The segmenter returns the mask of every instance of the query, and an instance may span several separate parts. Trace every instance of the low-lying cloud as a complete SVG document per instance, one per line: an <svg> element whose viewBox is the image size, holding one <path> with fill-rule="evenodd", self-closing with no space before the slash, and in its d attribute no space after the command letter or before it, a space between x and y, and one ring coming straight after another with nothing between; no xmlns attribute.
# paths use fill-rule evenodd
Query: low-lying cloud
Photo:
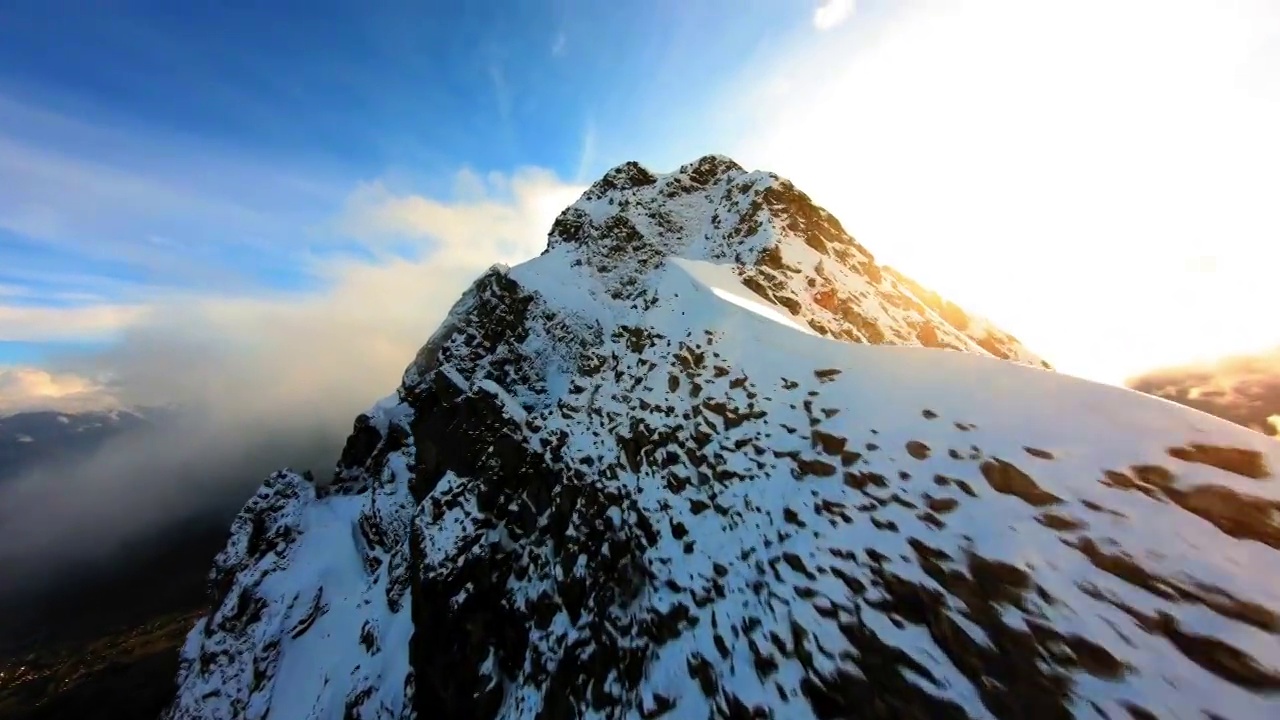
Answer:
<svg viewBox="0 0 1280 720"><path fill-rule="evenodd" d="M320 478L328 474L356 415L395 389L405 367L467 285L494 262L515 263L540 253L553 217L582 191L543 170L525 170L509 175L458 174L458 201L446 202L393 192L376 182L353 192L337 223L344 235L362 241L367 258L317 260L311 269L322 281L322 291L264 297L171 296L155 298L109 349L65 363L63 375L12 369L0 375L0 397L25 397L25 408L42 399L69 399L92 388L95 398L126 406L178 406L181 412L150 432L133 433L111 440L94 456L69 466L43 469L0 485L0 584L11 589L60 572L72 564L100 562L115 549L204 512L232 513L270 470L287 464L314 469ZM110 378L103 384L74 385L82 377Z"/></svg>

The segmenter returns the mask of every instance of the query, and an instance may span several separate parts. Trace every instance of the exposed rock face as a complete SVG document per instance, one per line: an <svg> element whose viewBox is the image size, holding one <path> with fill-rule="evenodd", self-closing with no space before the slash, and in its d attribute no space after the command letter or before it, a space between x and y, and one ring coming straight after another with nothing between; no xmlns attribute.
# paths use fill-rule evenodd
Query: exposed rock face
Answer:
<svg viewBox="0 0 1280 720"><path fill-rule="evenodd" d="M332 483L322 487L290 471L274 475L241 514L213 573L216 609L188 637L172 717L747 718L1149 717L1203 712L1216 717L1275 717L1280 708L1280 593L1267 578L1277 576L1278 446L1266 438L1141 395L1055 375L1014 339L957 312L880 267L832 218L786 182L713 155L661 176L631 162L611 171L556 220L544 255L514 268L494 267L473 285L409 366L399 390L358 419Z"/></svg>

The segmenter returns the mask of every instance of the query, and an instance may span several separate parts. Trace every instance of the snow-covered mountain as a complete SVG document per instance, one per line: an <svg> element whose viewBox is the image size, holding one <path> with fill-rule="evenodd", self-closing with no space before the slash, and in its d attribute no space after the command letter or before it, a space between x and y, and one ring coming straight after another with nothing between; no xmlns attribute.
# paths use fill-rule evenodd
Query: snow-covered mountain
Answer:
<svg viewBox="0 0 1280 720"><path fill-rule="evenodd" d="M153 410L141 409L78 412L28 411L0 416L0 482L19 475L42 463L63 462L84 457L95 451L110 438L151 428Z"/></svg>
<svg viewBox="0 0 1280 720"><path fill-rule="evenodd" d="M545 254L515 268L493 267L470 288L406 370L401 387L358 418L331 484L286 470L272 475L241 512L210 576L215 609L187 637L171 718L847 718L1278 717L1280 682L1280 493L1269 469L1280 463L1280 445L1260 435L1158 399L1053 373L1015 339L885 270L827 214L784 180L713 155L661 176L630 162L609 172L555 221Z"/></svg>

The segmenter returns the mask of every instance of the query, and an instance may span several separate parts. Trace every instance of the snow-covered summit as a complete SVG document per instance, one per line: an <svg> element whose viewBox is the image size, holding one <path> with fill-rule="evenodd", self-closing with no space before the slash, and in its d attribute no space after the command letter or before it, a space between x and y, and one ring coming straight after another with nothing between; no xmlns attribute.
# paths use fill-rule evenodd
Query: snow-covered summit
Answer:
<svg viewBox="0 0 1280 720"><path fill-rule="evenodd" d="M555 220L546 252L576 255L572 262L592 269L603 295L642 307L654 302L653 271L672 257L732 264L744 284L766 302L784 309L804 325L824 336L855 342L919 345L988 353L1005 359L1048 366L1011 336L947 303L948 307L928 301L932 294L898 273L880 268L871 253L845 231L838 220L788 181L768 172L748 172L726 156L708 155L667 174L656 174L632 161L609 171Z"/></svg>
<svg viewBox="0 0 1280 720"><path fill-rule="evenodd" d="M1039 360L1009 338L880 266L826 214L783 180L711 155L664 176L629 163L611 171L556 221L545 254L512 269L496 265L475 282L407 368L400 388L357 419L331 484L286 471L273 475L239 516L211 575L215 609L186 640L172 718L855 718L1275 717L1280 714L1280 533L1279 444L1263 436L1161 400L1027 366Z"/></svg>

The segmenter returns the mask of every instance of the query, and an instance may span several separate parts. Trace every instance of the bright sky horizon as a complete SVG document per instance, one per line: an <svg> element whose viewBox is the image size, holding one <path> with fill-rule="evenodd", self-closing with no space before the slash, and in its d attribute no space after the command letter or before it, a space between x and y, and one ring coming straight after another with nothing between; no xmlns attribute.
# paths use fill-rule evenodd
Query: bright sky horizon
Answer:
<svg viewBox="0 0 1280 720"><path fill-rule="evenodd" d="M1144 371L1280 346L1280 325L1269 322L1280 240L1280 6L1268 0L1084 0L1069 4L998 0L822 0L749 4L733 2L372 3L372 9L323 1L296 13L279 4L239 8L124 2L108 11L59 0L6 8L0 39L0 409L87 401L121 392L98 383L125 378L129 401L175 401L220 387L191 388L155 371L174 351L193 363L211 346L247 359L226 380L324 386L367 368L388 388L467 282L492 262L514 263L539 253L552 218L605 169L632 158L663 172L710 152L788 177L830 211L880 259L1015 335L1065 373L1117 384Z"/></svg>

